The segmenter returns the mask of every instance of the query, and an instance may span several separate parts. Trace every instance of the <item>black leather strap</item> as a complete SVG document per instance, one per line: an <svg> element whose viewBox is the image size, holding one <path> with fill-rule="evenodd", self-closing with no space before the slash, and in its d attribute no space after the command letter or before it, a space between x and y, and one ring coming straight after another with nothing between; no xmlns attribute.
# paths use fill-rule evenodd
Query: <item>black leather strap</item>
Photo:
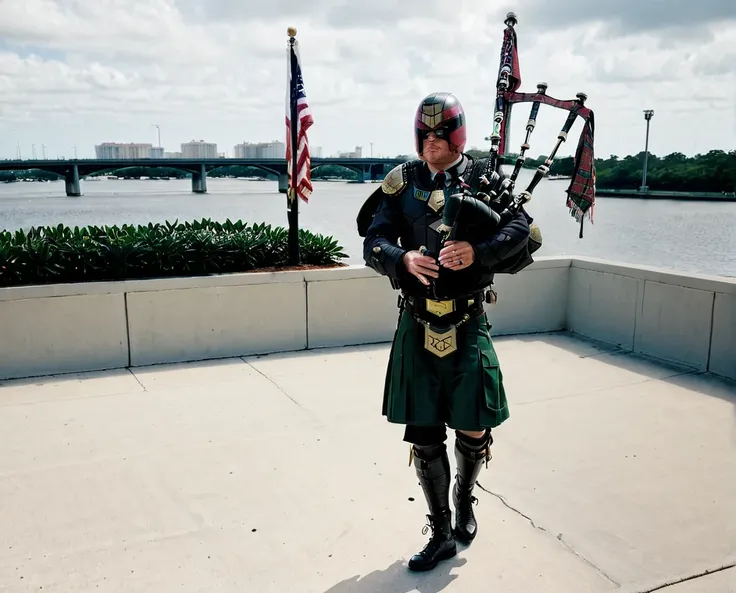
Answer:
<svg viewBox="0 0 736 593"><path fill-rule="evenodd" d="M455 304L455 310L452 312L439 317L431 313L427 309L427 300L423 298L404 295L403 293L399 295L398 307L406 310L412 315L427 321L433 322L441 320L451 323L455 323L467 313L473 316L481 315L484 311L484 293L478 293L455 299L446 299L453 300Z"/></svg>

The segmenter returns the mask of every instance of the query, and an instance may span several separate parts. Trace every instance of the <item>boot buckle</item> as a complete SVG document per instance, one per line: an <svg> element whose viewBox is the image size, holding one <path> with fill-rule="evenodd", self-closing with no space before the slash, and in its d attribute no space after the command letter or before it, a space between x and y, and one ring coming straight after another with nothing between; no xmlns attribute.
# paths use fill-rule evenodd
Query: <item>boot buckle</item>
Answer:
<svg viewBox="0 0 736 593"><path fill-rule="evenodd" d="M423 526L422 531L422 535L426 535L428 532L430 528L432 528L434 533L434 531L433 527L431 523L431 519L428 515L429 522Z"/></svg>

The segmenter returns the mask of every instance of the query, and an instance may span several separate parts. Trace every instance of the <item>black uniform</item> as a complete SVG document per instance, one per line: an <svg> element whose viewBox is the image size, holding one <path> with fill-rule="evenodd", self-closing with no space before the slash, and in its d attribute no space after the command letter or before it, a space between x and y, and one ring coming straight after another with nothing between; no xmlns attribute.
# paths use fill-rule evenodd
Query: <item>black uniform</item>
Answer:
<svg viewBox="0 0 736 593"><path fill-rule="evenodd" d="M400 264L404 253L426 246L432 256L437 257L441 248L439 235L436 231L442 217L429 206L428 200L432 190L437 189L438 180L433 180L430 171L424 162L418 160L400 165L387 175L387 179L366 204L366 208L378 206L369 227L361 232L365 237L363 254L367 265L397 281L402 291L411 296L442 299L468 295L481 291L490 286L496 273L513 273L530 262L528 244L532 219L522 210L506 227L489 233L483 229L468 229L464 234L462 229L455 239L468 241L475 246L475 264L462 270L454 271L440 267L439 278L434 280L434 294ZM443 188L445 196L460 190L459 180L467 181L471 188L479 185L478 177L487 171L488 158L476 160L464 155L459 164L445 172L445 184ZM402 187L396 191L399 182Z"/></svg>
<svg viewBox="0 0 736 593"><path fill-rule="evenodd" d="M496 273L515 273L530 263L535 244L529 244L531 219L523 210L503 228L492 228L478 220L466 221L453 238L458 241L467 241L474 247L475 259L471 266L457 271L440 267L438 279L429 278L432 285L428 288L406 270L401 260L408 251L424 249L436 260L442 247L440 228L445 201L468 185L473 195L479 190L481 174L490 178L489 159L474 159L463 153L459 163L433 178L427 165L419 159L394 168L362 207L358 220L359 233L364 237L364 258L367 265L391 279L393 287L400 289L400 314L387 369L382 411L390 422L406 424L405 439L412 444L412 458L430 510L429 519L434 534L426 548L410 560L410 569L425 570L455 553L455 536L471 541L478 529L471 509L473 487L482 463L490 458L491 430L509 417L501 370L491 339L484 308ZM457 511L455 533L451 529L449 502L450 468L445 443L447 426L458 431L486 431L479 440L457 432L455 449L458 471L453 497ZM500 212L506 203L494 205Z"/></svg>

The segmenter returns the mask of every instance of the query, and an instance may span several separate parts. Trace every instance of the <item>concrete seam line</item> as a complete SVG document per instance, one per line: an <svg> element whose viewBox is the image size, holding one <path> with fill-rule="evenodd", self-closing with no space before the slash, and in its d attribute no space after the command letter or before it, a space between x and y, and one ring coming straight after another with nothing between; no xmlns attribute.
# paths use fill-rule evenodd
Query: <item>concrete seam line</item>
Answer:
<svg viewBox="0 0 736 593"><path fill-rule="evenodd" d="M651 589L647 589L639 592L640 593L651 593L658 591L689 581L704 577L736 567L736 562L733 562L726 565L713 569L707 569L699 573L689 576L680 578L671 582L666 583Z"/></svg>
<svg viewBox="0 0 736 593"><path fill-rule="evenodd" d="M569 331L572 330L570 323L570 312L569 312L572 294L572 259L569 266L562 267L566 271L562 272L567 275L566 289L564 309L564 318L563 325L564 329Z"/></svg>
<svg viewBox="0 0 736 593"><path fill-rule="evenodd" d="M637 321L641 313L642 318L644 314L645 300L646 288L649 281L644 279L642 282L642 289L641 308L637 307L635 321L635 330L633 346L633 351L637 352L644 353L644 351L637 348L637 332L636 334L638 324Z"/></svg>
<svg viewBox="0 0 736 593"><path fill-rule="evenodd" d="M305 347L308 351L310 347L309 338L309 281L304 276L303 280L304 284L305 298Z"/></svg>
<svg viewBox="0 0 736 593"><path fill-rule="evenodd" d="M140 386L142 388L143 392L147 392L147 388L145 386L140 380L135 373L132 368L129 367L125 370L127 370Z"/></svg>
<svg viewBox="0 0 736 593"><path fill-rule="evenodd" d="M636 279L637 281L637 291L633 306L634 310L634 317L633 332L631 346L632 350L635 350L637 341L637 328L639 317L639 292L641 289L642 296L641 301L643 309L644 292L645 280Z"/></svg>
<svg viewBox="0 0 736 593"><path fill-rule="evenodd" d="M500 500L508 509L525 518L534 528L547 534L559 541L562 546L592 568L596 570L599 574L618 587L622 586L607 574L599 567L585 557L564 540L561 533L555 536L547 529L536 524L532 518L523 513L519 510L510 505L502 495L493 492L485 488L477 481L477 487Z"/></svg>
<svg viewBox="0 0 736 593"><path fill-rule="evenodd" d="M127 366L130 367L132 363L131 350L130 328L129 319L128 306L128 302L127 298L128 294L127 292L123 293L124 299L124 307L126 327L127 350L128 356Z"/></svg>
<svg viewBox="0 0 736 593"><path fill-rule="evenodd" d="M256 372L269 382L292 402L300 408L304 409L304 407L299 401L295 399L282 387L272 378L241 356L240 358L244 363L252 368Z"/></svg>
<svg viewBox="0 0 736 593"><path fill-rule="evenodd" d="M715 303L718 294L714 291L711 305L710 328L708 346L708 351L706 363L706 371L710 372L711 370L712 343L714 330L715 320Z"/></svg>
<svg viewBox="0 0 736 593"><path fill-rule="evenodd" d="M618 389L642 385L651 382L662 382L666 380L688 375L699 374L703 374L703 371L691 370L683 370L682 372L678 372L659 378L654 377L628 383L589 390L578 391L541 400L533 400L516 402L514 406L528 406L563 400L572 398L589 397L593 395L599 394Z"/></svg>

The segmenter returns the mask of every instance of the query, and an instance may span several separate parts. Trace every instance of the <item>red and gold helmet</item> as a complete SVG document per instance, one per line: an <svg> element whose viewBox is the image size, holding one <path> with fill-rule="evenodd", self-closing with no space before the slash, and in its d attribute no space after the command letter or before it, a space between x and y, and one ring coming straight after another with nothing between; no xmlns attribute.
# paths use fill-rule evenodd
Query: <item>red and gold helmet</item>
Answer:
<svg viewBox="0 0 736 593"><path fill-rule="evenodd" d="M418 156L423 153L423 141L431 131L439 138L447 140L451 147L459 152L463 151L466 141L465 115L461 104L453 94L444 92L438 92L429 95L423 99L417 110L415 120L415 145Z"/></svg>

